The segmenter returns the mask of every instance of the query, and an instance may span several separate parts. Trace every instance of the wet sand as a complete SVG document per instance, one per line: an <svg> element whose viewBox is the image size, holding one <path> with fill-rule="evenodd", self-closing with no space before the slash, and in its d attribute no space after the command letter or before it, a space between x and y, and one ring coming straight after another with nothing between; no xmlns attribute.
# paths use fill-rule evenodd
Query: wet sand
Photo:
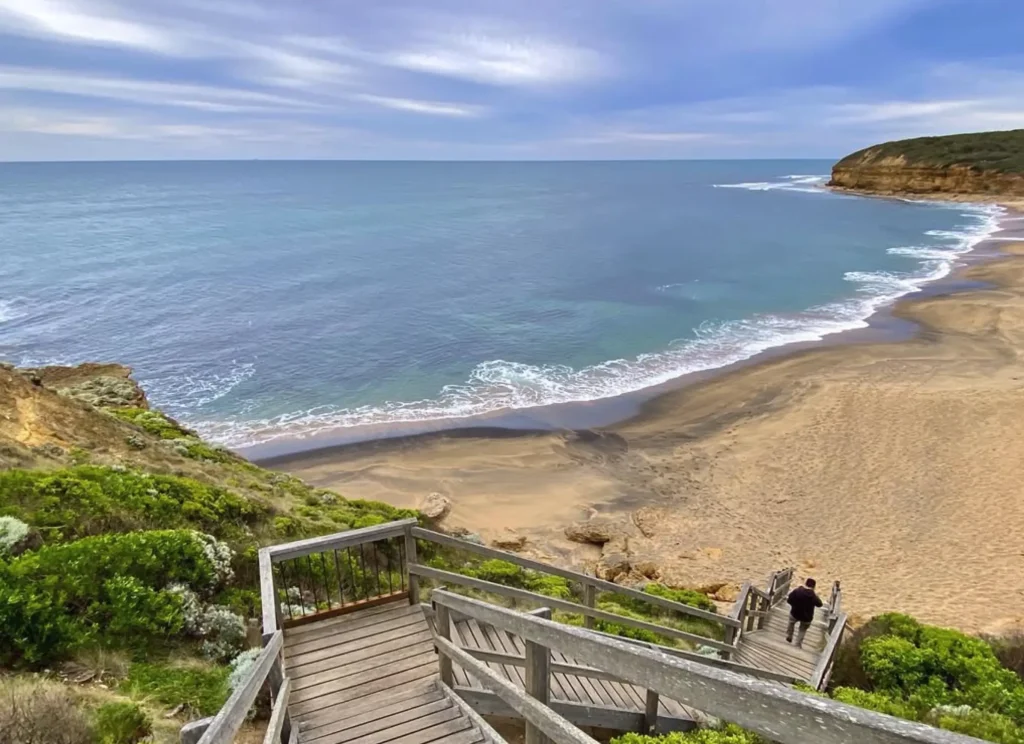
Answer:
<svg viewBox="0 0 1024 744"><path fill-rule="evenodd" d="M972 630L993 630L1024 620L1024 287L1024 244L1003 243L1004 257L970 267L960 279L987 283L988 288L900 302L892 313L920 327L910 340L845 344L784 354L666 394L644 404L640 414L622 423L587 431L542 432L471 429L353 445L283 458L268 463L345 495L413 507L431 491L448 495L455 505L446 525L466 527L489 539L508 526L529 536L528 552L564 563L585 564L598 558L598 550L565 541L564 526L596 512L633 518L642 527L629 542L635 563L656 564L661 581L686 587L758 577L789 564L824 583L841 578L846 609L863 617L890 610L909 612L924 621Z"/></svg>

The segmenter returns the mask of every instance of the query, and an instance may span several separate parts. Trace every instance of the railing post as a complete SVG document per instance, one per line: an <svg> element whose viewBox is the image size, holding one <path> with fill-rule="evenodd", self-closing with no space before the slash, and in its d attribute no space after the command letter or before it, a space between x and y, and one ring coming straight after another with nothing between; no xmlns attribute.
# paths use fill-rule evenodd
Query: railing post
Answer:
<svg viewBox="0 0 1024 744"><path fill-rule="evenodd" d="M747 625L746 629L750 631L754 630L756 619L756 610L759 598L755 592L751 591L747 599L747 605L746 609L747 619Z"/></svg>
<svg viewBox="0 0 1024 744"><path fill-rule="evenodd" d="M646 693L646 700L644 720L644 734L653 734L657 726L659 703L659 695L655 690L648 689Z"/></svg>
<svg viewBox="0 0 1024 744"><path fill-rule="evenodd" d="M596 587L589 583L584 585L584 605L591 609L595 608L596 602ZM584 615L584 627L588 629L593 629L595 624L594 618L588 615Z"/></svg>
<svg viewBox="0 0 1024 744"><path fill-rule="evenodd" d="M412 526L410 525L405 527L404 533L405 555L405 565L404 570L407 576L409 591L409 600L410 604L414 605L419 603L419 598L418 577L413 574L409 571L409 564L418 563L416 541L412 534Z"/></svg>
<svg viewBox="0 0 1024 744"><path fill-rule="evenodd" d="M763 629L767 619L767 615L773 605L770 599L760 598L759 603L762 613L758 616L757 623L757 629Z"/></svg>
<svg viewBox="0 0 1024 744"><path fill-rule="evenodd" d="M732 646L736 646L736 639L737 629L731 626L726 626L724 629L724 636L723 638L724 642ZM723 660L731 660L732 656L732 651L722 651L721 653Z"/></svg>
<svg viewBox="0 0 1024 744"><path fill-rule="evenodd" d="M550 706L550 649L528 640L525 643L525 685L526 693L546 706ZM527 720L525 730L525 744L547 744L547 738L539 729ZM549 608L545 613L538 611L536 615L550 620L551 614Z"/></svg>
<svg viewBox="0 0 1024 744"><path fill-rule="evenodd" d="M439 636L447 640L451 641L450 611L445 605L437 604L435 607L435 620L436 630ZM439 652L439 671L441 680L443 684L450 688L454 688L452 660L443 653Z"/></svg>

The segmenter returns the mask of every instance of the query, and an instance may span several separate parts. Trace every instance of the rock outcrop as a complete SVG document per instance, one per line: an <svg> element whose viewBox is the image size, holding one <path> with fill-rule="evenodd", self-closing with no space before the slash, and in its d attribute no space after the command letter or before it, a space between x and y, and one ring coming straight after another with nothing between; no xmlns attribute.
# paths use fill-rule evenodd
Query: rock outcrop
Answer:
<svg viewBox="0 0 1024 744"><path fill-rule="evenodd" d="M417 508L423 516L432 521L438 522L444 519L451 511L452 503L448 497L438 492L433 492L420 501Z"/></svg>
<svg viewBox="0 0 1024 744"><path fill-rule="evenodd" d="M1024 196L1024 130L921 138L887 143L870 147L846 157L834 165L830 187L883 195L939 195L950 194L1015 197Z"/></svg>
<svg viewBox="0 0 1024 744"><path fill-rule="evenodd" d="M26 368L18 370L24 376L62 395L76 399L97 407L128 407L150 409L144 390L132 378L132 368L118 364L84 363L76 366L52 366L37 368Z"/></svg>

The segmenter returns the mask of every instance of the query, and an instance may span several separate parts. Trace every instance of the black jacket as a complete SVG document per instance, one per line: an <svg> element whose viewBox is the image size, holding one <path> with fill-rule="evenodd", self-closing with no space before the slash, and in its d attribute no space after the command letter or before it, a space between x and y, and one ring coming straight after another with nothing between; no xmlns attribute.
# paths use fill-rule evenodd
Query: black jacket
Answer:
<svg viewBox="0 0 1024 744"><path fill-rule="evenodd" d="M805 586L801 586L793 590L789 595L787 601L791 608L791 614L797 621L804 622L809 622L813 621L815 608L823 606L823 602L816 594L813 590Z"/></svg>

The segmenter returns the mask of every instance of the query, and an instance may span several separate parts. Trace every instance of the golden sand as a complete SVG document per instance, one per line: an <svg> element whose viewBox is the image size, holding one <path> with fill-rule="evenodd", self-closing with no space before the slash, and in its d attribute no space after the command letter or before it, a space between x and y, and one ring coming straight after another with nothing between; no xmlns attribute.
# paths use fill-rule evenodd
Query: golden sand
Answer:
<svg viewBox="0 0 1024 744"><path fill-rule="evenodd" d="M595 557L561 538L565 525L594 511L627 515L644 506L645 537L631 542L632 549L660 565L664 581L682 586L757 578L788 564L823 582L842 579L846 609L863 616L894 610L912 613L922 620L977 631L1024 619L1024 244L1007 247L1007 257L968 270L967 277L992 283L995 288L900 303L894 312L921 325L916 338L903 342L840 345L809 350L756 364L664 395L649 403L638 417L587 436L574 433L535 434L502 438L436 435L310 454L289 464L290 472L354 498L378 499L407 507L434 490L450 496L454 505L448 524L468 527L488 537L509 526L529 535L533 552L568 563Z"/></svg>

